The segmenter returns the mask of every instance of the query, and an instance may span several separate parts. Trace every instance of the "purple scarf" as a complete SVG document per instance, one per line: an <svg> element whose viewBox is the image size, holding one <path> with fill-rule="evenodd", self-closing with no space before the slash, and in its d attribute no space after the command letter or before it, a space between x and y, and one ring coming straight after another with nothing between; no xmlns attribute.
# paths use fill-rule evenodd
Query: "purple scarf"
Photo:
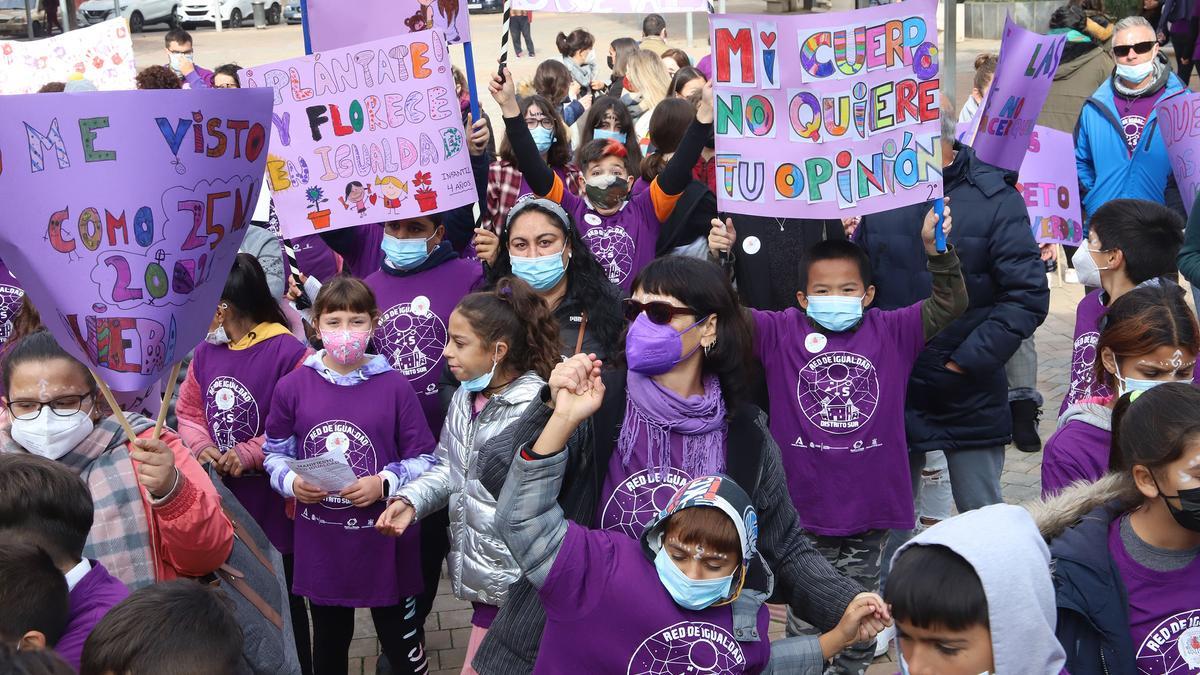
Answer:
<svg viewBox="0 0 1200 675"><path fill-rule="evenodd" d="M626 411L617 446L621 456L623 465L627 467L640 432L645 431L648 449L647 467L665 469L671 465L670 455L671 433L680 434L683 438L683 466L678 468L695 477L721 472L725 469L726 410L718 378L712 374L703 379L704 395L683 398L658 384L653 378L628 370L627 385L628 392Z"/></svg>

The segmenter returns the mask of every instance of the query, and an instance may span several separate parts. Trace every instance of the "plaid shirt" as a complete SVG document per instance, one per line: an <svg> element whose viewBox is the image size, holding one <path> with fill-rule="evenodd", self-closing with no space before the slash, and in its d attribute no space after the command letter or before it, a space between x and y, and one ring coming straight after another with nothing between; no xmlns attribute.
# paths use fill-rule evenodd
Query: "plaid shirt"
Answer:
<svg viewBox="0 0 1200 675"><path fill-rule="evenodd" d="M499 233L510 210L522 194L531 191L523 179L523 174L512 164L504 160L497 159L490 164L488 171L488 181L486 198L487 214L483 220L494 232ZM575 194L582 196L582 176L580 170L571 162L564 168L553 168L554 171Z"/></svg>

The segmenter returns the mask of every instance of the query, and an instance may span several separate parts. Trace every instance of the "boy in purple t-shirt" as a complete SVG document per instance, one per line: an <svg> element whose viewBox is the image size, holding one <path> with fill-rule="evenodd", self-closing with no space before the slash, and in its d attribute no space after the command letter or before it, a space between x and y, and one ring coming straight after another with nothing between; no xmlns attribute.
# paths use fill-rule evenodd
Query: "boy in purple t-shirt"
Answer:
<svg viewBox="0 0 1200 675"><path fill-rule="evenodd" d="M771 433L781 448L790 492L801 522L832 566L870 590L878 587L881 556L888 529L912 529L914 513L904 421L905 395L910 372L925 343L966 310L969 301L955 250L936 251L934 232L939 217L931 210L925 219L922 234L933 279L932 298L892 312L869 308L874 296L869 258L856 243L830 239L813 246L801 263L799 308L776 312L753 310L756 353L764 365L770 401ZM839 656L839 665L847 671L865 669L874 655L871 645L858 645ZM723 250L736 236L732 223L715 221L710 242ZM943 228L948 233L952 222L947 208ZM799 632L798 624L789 621L789 633Z"/></svg>
<svg viewBox="0 0 1200 675"><path fill-rule="evenodd" d="M1175 212L1161 205L1141 200L1121 199L1108 202L1092 215L1088 236L1071 258L1082 285L1102 287L1084 296L1078 306L1073 340L1069 389L1060 407L1060 417L1072 405L1088 398L1112 395L1112 391L1095 379L1096 345L1106 309L1119 297L1139 286L1165 276L1174 278L1177 273L1176 259L1183 242L1183 221Z"/></svg>
<svg viewBox="0 0 1200 675"><path fill-rule="evenodd" d="M121 581L109 574L102 564L83 557L85 543L93 523L94 512L91 494L81 478L60 463L30 454L16 453L0 455L0 535L31 542L47 552L65 579L68 593L69 613L65 627L55 645L55 650L69 665L78 670L84 644L95 625L115 606L129 595L129 591Z"/></svg>
<svg viewBox="0 0 1200 675"><path fill-rule="evenodd" d="M771 575L756 552L757 515L747 494L727 476L702 476L685 483L636 541L619 532L587 529L565 520L557 499L566 467L565 444L572 430L598 408L604 392L597 365L588 382L558 391L554 414L535 444L520 448L497 504L496 527L532 584L538 588L547 618L534 673L680 672L690 664L696 672L749 673L772 672L808 672L853 642L870 638L890 622L887 610L877 594L863 592L850 603L837 627L830 633L768 644L769 615L763 603L771 594Z"/></svg>

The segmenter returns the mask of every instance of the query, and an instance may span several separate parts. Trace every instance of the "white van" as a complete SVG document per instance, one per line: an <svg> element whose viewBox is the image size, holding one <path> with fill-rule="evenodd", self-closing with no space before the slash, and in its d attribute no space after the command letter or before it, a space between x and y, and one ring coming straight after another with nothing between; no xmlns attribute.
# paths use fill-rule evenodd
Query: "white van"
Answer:
<svg viewBox="0 0 1200 675"><path fill-rule="evenodd" d="M218 17L224 26L231 28L239 28L253 23L253 0L179 0L176 15L177 20L185 29L200 24L214 24ZM280 0L265 0L266 17L268 25L275 25L281 23L283 8Z"/></svg>

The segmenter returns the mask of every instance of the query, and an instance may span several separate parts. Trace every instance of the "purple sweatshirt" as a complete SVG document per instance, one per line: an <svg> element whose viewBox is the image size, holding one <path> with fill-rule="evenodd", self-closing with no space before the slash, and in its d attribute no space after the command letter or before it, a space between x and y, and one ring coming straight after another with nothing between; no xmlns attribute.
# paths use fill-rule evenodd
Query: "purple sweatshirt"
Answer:
<svg viewBox="0 0 1200 675"><path fill-rule="evenodd" d="M1058 428L1046 443L1041 471L1042 497L1047 498L1056 494L1075 481L1095 481L1107 473L1110 455L1112 411L1107 407L1108 398L1094 398L1070 406L1060 419Z"/></svg>
<svg viewBox="0 0 1200 675"><path fill-rule="evenodd" d="M184 77L185 84L194 89L212 88L214 75L212 71L194 65L194 71Z"/></svg>
<svg viewBox="0 0 1200 675"><path fill-rule="evenodd" d="M289 458L306 459L332 451L343 455L358 477L383 475L393 491L432 466L435 442L408 379L392 369L382 356L375 356L360 369L342 376L323 365L324 349L306 359L304 366L283 377L276 387L266 425L265 464L275 490L290 498L296 474L286 465ZM419 554L419 529L414 523L400 539L380 536L373 526L385 507L384 499L362 509L333 493L317 504L297 504L295 523L293 592L321 605L363 608L393 606L423 590Z"/></svg>
<svg viewBox="0 0 1200 675"><path fill-rule="evenodd" d="M94 560L90 560L91 569L83 577L69 592L69 619L66 629L55 647L55 652L77 671L80 667L81 656L85 641L93 629L110 609L126 598L130 593L128 589L120 580L108 573L102 564Z"/></svg>

